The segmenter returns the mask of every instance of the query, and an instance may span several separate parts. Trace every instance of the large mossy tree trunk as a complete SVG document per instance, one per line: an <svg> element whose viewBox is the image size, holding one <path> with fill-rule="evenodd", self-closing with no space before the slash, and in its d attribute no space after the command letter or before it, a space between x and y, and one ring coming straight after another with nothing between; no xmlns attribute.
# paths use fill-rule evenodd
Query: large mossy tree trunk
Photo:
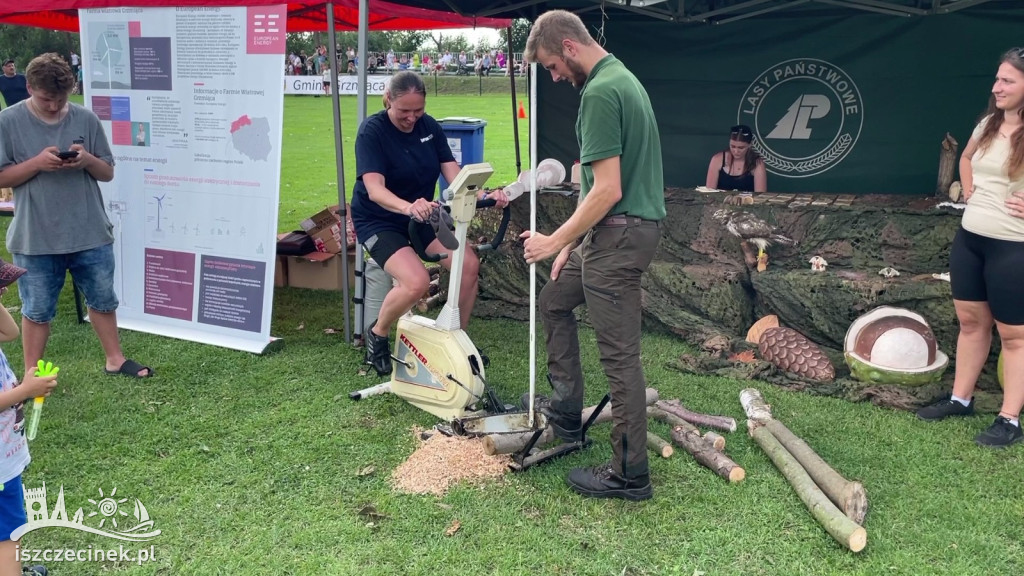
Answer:
<svg viewBox="0 0 1024 576"><path fill-rule="evenodd" d="M953 359L958 328L949 285L931 275L948 271L948 253L962 213L936 206L942 198L870 195L845 197L832 195L756 195L754 205L729 206L723 193L701 194L691 190L671 189L666 192L667 214L657 255L641 281L646 326L663 329L707 350L709 339L726 336L734 352L752 323L765 314L778 314L781 325L795 329L823 348L836 365L843 396L858 397L851 389L864 386L849 379L841 353L844 336L853 319L882 304L907 308L922 314L930 324L941 349ZM529 202L519 200L511 205L512 217L506 241L497 252L482 253L480 296L474 314L523 320L528 317L529 269L522 257L522 243L516 239L529 222ZM721 209L749 212L795 241L793 246L770 246L768 270L760 273L746 263L739 239L729 234L712 214ZM576 208L576 195L538 194L537 229L547 234L567 219ZM901 398L890 405L907 408L930 399L935 389L893 391ZM998 352L998 341L981 382L982 389L999 391L994 378L994 360ZM484 238L495 229L498 213L490 210L479 220L481 229L472 231ZM808 261L817 254L829 262L826 272L811 272ZM550 272L550 261L537 267L537 282L542 287ZM884 267L894 267L901 275L887 280L877 273ZM945 381L950 381L953 369L948 369Z"/></svg>

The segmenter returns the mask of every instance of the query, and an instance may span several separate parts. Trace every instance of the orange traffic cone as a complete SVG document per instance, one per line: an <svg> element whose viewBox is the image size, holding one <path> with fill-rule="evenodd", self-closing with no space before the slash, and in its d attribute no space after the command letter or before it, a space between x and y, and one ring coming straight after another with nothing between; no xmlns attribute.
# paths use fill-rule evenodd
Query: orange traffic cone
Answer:
<svg viewBox="0 0 1024 576"><path fill-rule="evenodd" d="M521 119L526 119L527 117L525 109L521 100L519 101L518 110L518 118Z"/></svg>

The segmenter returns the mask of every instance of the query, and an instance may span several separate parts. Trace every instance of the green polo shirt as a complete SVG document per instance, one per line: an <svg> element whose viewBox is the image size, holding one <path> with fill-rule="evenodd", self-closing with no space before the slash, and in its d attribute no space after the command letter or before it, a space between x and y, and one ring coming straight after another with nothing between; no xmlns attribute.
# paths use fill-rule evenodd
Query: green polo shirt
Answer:
<svg viewBox="0 0 1024 576"><path fill-rule="evenodd" d="M599 61L591 71L581 91L581 100L576 126L576 131L580 152L581 174L581 194L585 197L594 184L591 162L620 156L622 198L608 214L625 214L649 220L661 220L666 216L662 156L658 126L647 92L634 75L611 54Z"/></svg>

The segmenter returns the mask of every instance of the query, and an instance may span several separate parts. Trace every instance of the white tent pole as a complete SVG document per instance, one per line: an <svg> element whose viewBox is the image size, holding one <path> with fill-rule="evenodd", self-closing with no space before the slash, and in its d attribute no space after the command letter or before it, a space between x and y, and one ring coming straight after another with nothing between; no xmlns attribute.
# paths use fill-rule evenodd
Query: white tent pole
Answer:
<svg viewBox="0 0 1024 576"><path fill-rule="evenodd" d="M357 130L366 118L367 104L366 88L367 84L367 68L370 56L368 49L368 27L369 5L368 0L360 0L359 5L357 49L358 64L355 69L358 82L357 97ZM355 326L354 333L357 338L361 337L365 323L365 262L363 245L357 241L355 264L356 268L355 309ZM346 311L348 307L348 300L346 299Z"/></svg>
<svg viewBox="0 0 1024 576"><path fill-rule="evenodd" d="M536 63L531 63L528 89L530 110L529 119L530 173L530 227L531 237L536 231L537 203L537 112L536 83L537 67ZM529 399L528 426L532 428L535 422L534 401L536 390L536 307L537 298L536 263L532 263L529 268L530 284L529 339L530 346L529 355Z"/></svg>

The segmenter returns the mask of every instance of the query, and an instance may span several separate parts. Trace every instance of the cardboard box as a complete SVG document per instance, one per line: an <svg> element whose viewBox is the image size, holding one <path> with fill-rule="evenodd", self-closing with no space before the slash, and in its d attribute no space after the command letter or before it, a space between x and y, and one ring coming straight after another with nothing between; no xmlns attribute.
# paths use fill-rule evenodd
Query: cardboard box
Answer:
<svg viewBox="0 0 1024 576"><path fill-rule="evenodd" d="M275 264L274 287L284 287L288 285L287 262L287 257L279 255L275 260Z"/></svg>
<svg viewBox="0 0 1024 576"><path fill-rule="evenodd" d="M354 246L356 242L354 228L352 223L350 210L346 204L346 223L344 227L344 241L342 237L341 219L337 213L340 205L333 205L300 222L301 228L314 238L318 251L336 253L340 253L342 245ZM325 248L321 248L321 243L316 241L319 236Z"/></svg>
<svg viewBox="0 0 1024 576"><path fill-rule="evenodd" d="M341 255L321 252L316 252L301 256L287 256L287 265L288 283L289 287L341 291L345 279L342 272ZM348 252L348 282L350 290L355 288L355 266L353 252Z"/></svg>
<svg viewBox="0 0 1024 576"><path fill-rule="evenodd" d="M318 252L331 253L336 254L342 251L340 224L335 223L323 228L308 233L313 240L315 246Z"/></svg>

